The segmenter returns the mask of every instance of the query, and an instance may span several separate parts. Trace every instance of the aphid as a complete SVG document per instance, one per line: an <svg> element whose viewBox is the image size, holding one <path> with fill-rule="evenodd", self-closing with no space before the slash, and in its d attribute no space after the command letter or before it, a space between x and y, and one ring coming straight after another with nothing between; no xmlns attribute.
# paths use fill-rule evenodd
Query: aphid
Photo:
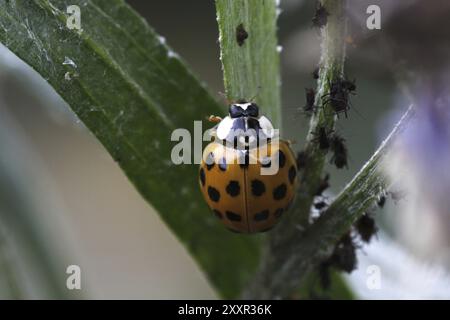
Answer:
<svg viewBox="0 0 450 320"><path fill-rule="evenodd" d="M316 28L321 28L327 24L329 14L328 12L323 5L319 3L319 4L316 10L314 17L312 18L313 26L318 27Z"/></svg>
<svg viewBox="0 0 450 320"><path fill-rule="evenodd" d="M302 150L297 153L297 166L298 170L304 169L306 167L308 160L308 155L306 151Z"/></svg>
<svg viewBox="0 0 450 320"><path fill-rule="evenodd" d="M319 72L320 68L318 67L316 67L313 71L312 73L313 79L317 80L318 78L319 80Z"/></svg>
<svg viewBox="0 0 450 320"><path fill-rule="evenodd" d="M342 79L342 84L343 88L349 92L349 93L353 93L356 89L356 80L351 81L349 80L344 79L343 81Z"/></svg>
<svg viewBox="0 0 450 320"><path fill-rule="evenodd" d="M305 88L306 98L306 104L303 108L304 112L306 113L310 113L315 111L316 107L314 104L315 102L315 95L316 93L314 89L310 88Z"/></svg>
<svg viewBox="0 0 450 320"><path fill-rule="evenodd" d="M327 202L323 201L321 201L314 203L314 205L315 209L320 210L321 210L326 207L328 206Z"/></svg>
<svg viewBox="0 0 450 320"><path fill-rule="evenodd" d="M366 213L360 217L355 223L355 227L361 238L364 242L369 243L373 236L377 233L378 229L376 226L375 220L367 213Z"/></svg>
<svg viewBox="0 0 450 320"><path fill-rule="evenodd" d="M326 260L319 265L318 269L318 273L321 287L326 290L327 289L331 286L330 267L330 260Z"/></svg>
<svg viewBox="0 0 450 320"><path fill-rule="evenodd" d="M329 139L330 141L330 150L332 151L333 155L331 158L330 162L335 164L338 169L340 169L344 167L348 167L347 158L347 153L348 155L347 149L345 145L345 139L336 134L332 134L334 135Z"/></svg>
<svg viewBox="0 0 450 320"><path fill-rule="evenodd" d="M332 132L332 130L328 131L325 127L319 126L314 133L315 139L314 137L313 141L319 144L319 148L322 150L328 150L330 147L330 136Z"/></svg>
<svg viewBox="0 0 450 320"><path fill-rule="evenodd" d="M247 38L248 38L248 34L244 27L242 23L238 25L236 29L236 40L239 46L242 46Z"/></svg>
<svg viewBox="0 0 450 320"><path fill-rule="evenodd" d="M349 94L349 90L344 87L343 80L339 79L330 83L329 82L330 89L329 93L322 96L322 105L330 105L333 110L338 117L340 113L344 113L347 119L347 112L350 107Z"/></svg>
<svg viewBox="0 0 450 320"><path fill-rule="evenodd" d="M330 269L332 268L349 273L356 269L357 262L356 251L357 248L352 237L350 232L348 232L336 243L335 247L331 256L320 264L318 272L321 285L323 289L327 289L331 286Z"/></svg>
<svg viewBox="0 0 450 320"><path fill-rule="evenodd" d="M388 194L389 194L391 198L394 202L396 204L401 200L405 198L406 194L404 191L398 190L396 191L389 191Z"/></svg>
<svg viewBox="0 0 450 320"><path fill-rule="evenodd" d="M377 202L378 207L383 208L385 204L386 200L386 196L385 195L381 195L378 201Z"/></svg>
<svg viewBox="0 0 450 320"><path fill-rule="evenodd" d="M215 128L215 140L205 147L199 173L200 188L207 203L214 213L226 227L235 232L246 233L264 232L272 228L289 208L293 201L297 182L297 169L295 156L286 141L278 140L278 145L273 142L278 138L273 136L273 126L269 119L264 116L259 116L259 108L255 103L247 102L238 102L230 105L228 114ZM278 171L271 175L263 175L261 169L271 167L272 163L278 165ZM260 152L266 147L264 152Z"/></svg>
<svg viewBox="0 0 450 320"><path fill-rule="evenodd" d="M315 194L315 196L319 196L330 186L329 182L329 178L330 178L329 174L326 174L324 178L320 181L318 188Z"/></svg>
<svg viewBox="0 0 450 320"><path fill-rule="evenodd" d="M337 244L331 257L331 264L339 270L346 271L344 272L351 273L356 267L357 262L356 253L356 246L353 241L353 239L350 232L341 238L341 239Z"/></svg>

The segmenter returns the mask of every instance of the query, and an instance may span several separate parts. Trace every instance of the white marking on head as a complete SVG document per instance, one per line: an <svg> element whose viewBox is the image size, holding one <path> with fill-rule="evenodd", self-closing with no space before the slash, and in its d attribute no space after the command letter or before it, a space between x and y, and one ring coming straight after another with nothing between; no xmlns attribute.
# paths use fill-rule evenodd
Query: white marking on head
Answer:
<svg viewBox="0 0 450 320"><path fill-rule="evenodd" d="M263 116L261 116L258 120L262 130L265 135L270 138L273 138L274 134L274 128L271 122L267 117Z"/></svg>
<svg viewBox="0 0 450 320"><path fill-rule="evenodd" d="M233 123L233 119L229 116L227 116L218 124L217 129L217 137L222 140L226 139L232 127Z"/></svg>
<svg viewBox="0 0 450 320"><path fill-rule="evenodd" d="M244 110L245 110L252 104L250 103L236 103L235 105L240 107Z"/></svg>

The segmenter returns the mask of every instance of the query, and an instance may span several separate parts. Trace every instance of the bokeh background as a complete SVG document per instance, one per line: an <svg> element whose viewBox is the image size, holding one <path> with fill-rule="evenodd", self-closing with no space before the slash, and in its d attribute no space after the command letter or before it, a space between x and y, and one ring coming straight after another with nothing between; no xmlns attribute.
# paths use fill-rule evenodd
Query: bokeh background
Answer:
<svg viewBox="0 0 450 320"><path fill-rule="evenodd" d="M74 296L85 298L191 299L218 298L192 259L150 206L140 196L101 145L76 117L65 103L42 78L5 48L0 46L0 211L4 220L0 227L0 298L14 298L24 291L29 298L45 298L45 277L29 263L27 268L8 270L8 259L15 259L21 249L37 255L35 248L23 248L25 241L18 236L21 226L11 222L9 212L23 212L23 221L30 221L37 230L32 236L45 240L63 259L49 263L60 278L65 278L65 265L78 264L82 271L82 290ZM348 119L341 118L336 128L347 140L350 157L348 169L337 171L330 166L326 169L331 175L330 195L340 190L367 160L409 104L419 100L424 90L442 83L450 55L450 3L438 0L430 1L405 0L399 1L349 0L350 17L346 71L349 79L356 79L358 89ZM345 279L357 298L384 299L450 298L450 207L444 207L443 214L432 214L425 209L415 210L425 199L417 192L396 203L388 201L384 209L375 213L381 231L372 243L358 251L358 269ZM159 1L127 0L188 64L219 100L223 91L214 0L171 0ZM297 110L305 104L304 88L316 86L310 74L317 65L320 52L319 30L312 28L311 20L316 1L282 0L279 21L279 41L281 46L283 114L283 135L295 142L294 148L301 149L309 121ZM366 8L371 4L380 5L382 15L382 30L366 29ZM382 285L381 290L369 290L366 285L368 265L380 265ZM388 171L395 176L408 158L396 157ZM9 276L25 279L18 288L13 288ZM444 141L442 148L450 148ZM33 211L33 218L26 215Z"/></svg>

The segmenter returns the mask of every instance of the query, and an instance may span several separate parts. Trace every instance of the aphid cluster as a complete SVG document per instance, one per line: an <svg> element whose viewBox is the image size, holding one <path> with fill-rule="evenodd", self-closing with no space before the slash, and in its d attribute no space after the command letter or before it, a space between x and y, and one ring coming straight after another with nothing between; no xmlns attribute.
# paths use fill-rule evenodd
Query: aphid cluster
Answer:
<svg viewBox="0 0 450 320"><path fill-rule="evenodd" d="M401 192L383 191L374 206L366 211L362 216L358 218L349 231L339 240L335 246L332 255L320 264L317 271L320 281L320 283L323 289L327 289L331 286L330 269L332 268L349 273L353 271L357 265L357 261L356 250L360 248L361 244L356 243L356 239L360 239L364 243L369 243L376 236L378 229L374 216L376 206L383 208L387 200L387 196L397 200L402 197ZM321 190L316 194L320 196L328 184L328 174L325 179L322 180L323 185ZM322 201L314 204L315 208L318 209L324 205ZM325 201L325 206L327 205Z"/></svg>
<svg viewBox="0 0 450 320"><path fill-rule="evenodd" d="M348 167L347 158L348 158L348 154L347 149L345 143L345 139L340 136L336 134L334 134L331 139L330 142L330 148L333 154L330 160L330 163L332 163L339 169L341 169L345 167Z"/></svg>
<svg viewBox="0 0 450 320"><path fill-rule="evenodd" d="M351 104L350 99L350 94L354 94L356 89L355 81L351 81L340 78L332 81L328 78L329 93L322 96L322 106L330 106L334 113L339 117L340 114L344 113L346 118L348 117L347 113L350 108Z"/></svg>
<svg viewBox="0 0 450 320"><path fill-rule="evenodd" d="M332 130L327 130L325 127L319 126L313 134L314 136L313 141L318 144L319 149L325 151L332 151L332 156L329 162L333 164L339 169L341 169L348 166L348 152L347 148L345 144L345 139L338 134Z"/></svg>

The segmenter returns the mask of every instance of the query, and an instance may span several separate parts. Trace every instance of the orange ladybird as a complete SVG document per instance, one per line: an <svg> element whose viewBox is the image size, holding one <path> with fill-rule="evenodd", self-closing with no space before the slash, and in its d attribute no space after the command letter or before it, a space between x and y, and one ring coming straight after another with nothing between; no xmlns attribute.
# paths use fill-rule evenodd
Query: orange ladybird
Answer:
<svg viewBox="0 0 450 320"><path fill-rule="evenodd" d="M226 227L235 232L246 233L264 232L272 228L289 208L293 201L297 182L297 169L294 155L287 142L276 138L273 134L273 127L270 121L264 116L259 117L259 107L253 103L237 103L230 106L229 115L220 122L215 128L215 140L205 147L199 172L200 188L207 203L217 217Z"/></svg>

